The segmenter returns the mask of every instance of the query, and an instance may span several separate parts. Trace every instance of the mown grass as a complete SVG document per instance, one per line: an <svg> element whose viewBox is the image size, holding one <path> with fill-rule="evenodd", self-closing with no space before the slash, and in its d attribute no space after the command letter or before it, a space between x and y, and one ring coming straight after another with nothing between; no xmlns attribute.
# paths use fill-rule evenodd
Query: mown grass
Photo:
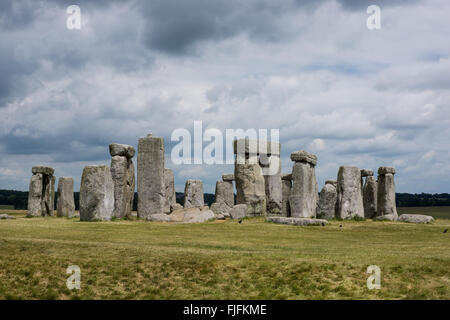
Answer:
<svg viewBox="0 0 450 320"><path fill-rule="evenodd" d="M348 221L334 221L325 227L302 227L279 225L265 222L263 218L246 219L240 225L237 221L213 222L192 225L151 223L141 221L81 222L76 219L54 218L23 218L23 212L14 220L0 220L0 299L450 299L450 232L443 233L450 225L450 220L438 220L430 225L419 225L396 222ZM77 264L81 269L81 290L66 289L66 267ZM374 264L381 268L381 290L367 290L367 266Z"/></svg>

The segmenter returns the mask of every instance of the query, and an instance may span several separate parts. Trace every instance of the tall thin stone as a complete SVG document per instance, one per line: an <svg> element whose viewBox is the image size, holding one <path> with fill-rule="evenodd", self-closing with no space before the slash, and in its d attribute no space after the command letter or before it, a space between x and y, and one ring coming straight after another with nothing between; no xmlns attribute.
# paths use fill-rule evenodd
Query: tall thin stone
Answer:
<svg viewBox="0 0 450 320"><path fill-rule="evenodd" d="M29 202L28 207L29 209L27 215L28 217L39 216L53 216L54 212L55 190L55 184L54 169L50 167L42 166L34 166L32 169L33 176L30 182ZM40 196L38 195L40 191Z"/></svg>
<svg viewBox="0 0 450 320"><path fill-rule="evenodd" d="M278 168L277 172L269 175L264 175L265 184L266 202L267 212L270 214L281 214L282 208L282 191L281 168L281 160L279 156L272 156L260 155L260 162L262 168L271 166L275 164ZM265 159L266 164L262 163Z"/></svg>
<svg viewBox="0 0 450 320"><path fill-rule="evenodd" d="M80 193L80 220L83 221L111 220L113 216L114 204L114 184L109 166L103 166L91 165L84 168L81 180Z"/></svg>
<svg viewBox="0 0 450 320"><path fill-rule="evenodd" d="M170 169L166 169L164 170L165 190L165 194L170 207L172 211L172 209L176 203L176 197L174 181L174 175L172 170Z"/></svg>
<svg viewBox="0 0 450 320"><path fill-rule="evenodd" d="M341 166L339 169L337 183L337 206L336 217L341 219L364 218L364 211L361 186L361 172L359 168L352 166Z"/></svg>
<svg viewBox="0 0 450 320"><path fill-rule="evenodd" d="M398 215L396 207L394 175L396 170L392 167L381 167L378 169L377 202L377 216L381 216L392 215L394 220L398 220Z"/></svg>
<svg viewBox="0 0 450 320"><path fill-rule="evenodd" d="M298 151L291 153L291 160L295 162L293 166L292 175L292 187L289 201L291 213L291 217L304 218L315 218L316 214L316 209L318 198L318 186L315 174L315 166L317 162L317 157L309 152L303 151Z"/></svg>
<svg viewBox="0 0 450 320"><path fill-rule="evenodd" d="M74 184L73 178L69 177L60 177L58 182L57 201L57 217L64 217L71 218L75 216L74 190L73 188Z"/></svg>
<svg viewBox="0 0 450 320"><path fill-rule="evenodd" d="M377 214L377 182L374 176L372 174L371 176L367 176L364 184L363 191L363 200L364 212L365 218L373 218L378 215Z"/></svg>
<svg viewBox="0 0 450 320"><path fill-rule="evenodd" d="M282 203L281 216L286 217L290 217L291 215L289 201L292 185L292 174L283 174L282 176L281 174L282 186Z"/></svg>
<svg viewBox="0 0 450 320"><path fill-rule="evenodd" d="M148 219L150 215L170 212L170 206L165 193L164 170L164 141L162 137L154 137L150 134L139 139L138 150L138 162L137 166L138 176L138 217L142 219Z"/></svg>
<svg viewBox="0 0 450 320"><path fill-rule="evenodd" d="M29 188L28 201L28 210L27 217L33 217L42 216L42 211L43 183L43 174L36 174L32 175Z"/></svg>

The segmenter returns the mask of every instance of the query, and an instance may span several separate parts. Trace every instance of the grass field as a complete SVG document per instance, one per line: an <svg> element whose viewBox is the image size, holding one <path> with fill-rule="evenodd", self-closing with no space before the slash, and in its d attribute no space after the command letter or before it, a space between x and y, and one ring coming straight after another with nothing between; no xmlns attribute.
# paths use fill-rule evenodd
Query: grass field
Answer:
<svg viewBox="0 0 450 320"><path fill-rule="evenodd" d="M450 232L442 233L450 227L450 220L440 219L429 225L419 225L396 222L348 221L332 221L327 227L301 227L278 225L265 222L263 218L246 219L240 225L237 221L213 222L192 225L153 223L137 221L92 222L88 223L62 218L24 218L25 211L14 212L0 209L0 213L14 213L16 220L0 220L0 299L450 299ZM66 289L66 267L77 264L81 269L81 290ZM381 267L381 290L368 290L366 284L368 275L366 271L369 264ZM422 213L450 217L450 208L399 208L400 213Z"/></svg>

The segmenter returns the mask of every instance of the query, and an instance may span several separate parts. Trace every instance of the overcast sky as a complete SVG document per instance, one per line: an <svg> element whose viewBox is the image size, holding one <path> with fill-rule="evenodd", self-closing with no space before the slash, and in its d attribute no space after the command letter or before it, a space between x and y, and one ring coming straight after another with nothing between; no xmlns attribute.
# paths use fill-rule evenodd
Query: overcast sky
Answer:
<svg viewBox="0 0 450 320"><path fill-rule="evenodd" d="M316 173L320 188L326 179L335 178L340 164L376 169L386 164L396 168L397 192L450 192L450 0L380 1L221 0L71 1L0 0L0 189L27 190L33 165L44 164L54 167L56 176L74 176L77 191L83 167L89 164L110 164L109 143L114 142L137 145L138 139L150 132L166 140L166 166L175 170L176 191L183 191L186 178L203 179L205 192L214 192L215 181L225 172L233 172L233 165L175 166L170 159L172 131L178 128L192 129L194 120L202 120L204 128L280 129L283 172L291 172L290 152L303 149L318 155ZM66 7L72 4L81 6L82 30L68 30ZM381 9L381 30L369 30L366 25L368 4L378 4Z"/></svg>

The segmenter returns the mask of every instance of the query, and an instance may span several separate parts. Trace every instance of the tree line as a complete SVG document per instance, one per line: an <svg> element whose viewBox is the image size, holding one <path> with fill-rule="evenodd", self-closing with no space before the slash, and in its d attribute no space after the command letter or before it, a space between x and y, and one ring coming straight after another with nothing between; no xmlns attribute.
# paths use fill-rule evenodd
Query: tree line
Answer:
<svg viewBox="0 0 450 320"><path fill-rule="evenodd" d="M446 193L436 194L419 193L421 194L396 193L396 203L398 207L416 207L439 206L450 206L450 194ZM27 210L28 192L11 190L0 190L0 205L5 205L12 206L18 210ZM205 204L210 206L214 201L215 194L206 193L204 194ZM75 192L74 195L76 210L79 210L79 192ZM177 192L176 197L178 203L183 204L184 194ZM135 195L133 206L133 210L137 210L137 192ZM56 198L55 200L55 209L56 207Z"/></svg>

